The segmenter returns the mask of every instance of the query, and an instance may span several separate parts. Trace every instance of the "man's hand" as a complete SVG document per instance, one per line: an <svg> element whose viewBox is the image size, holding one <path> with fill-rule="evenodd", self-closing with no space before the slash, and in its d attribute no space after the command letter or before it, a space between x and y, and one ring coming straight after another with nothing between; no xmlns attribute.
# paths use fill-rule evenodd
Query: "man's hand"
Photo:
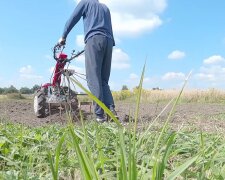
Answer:
<svg viewBox="0 0 225 180"><path fill-rule="evenodd" d="M58 41L58 43L61 47L62 46L66 44L66 39L65 39L61 37Z"/></svg>

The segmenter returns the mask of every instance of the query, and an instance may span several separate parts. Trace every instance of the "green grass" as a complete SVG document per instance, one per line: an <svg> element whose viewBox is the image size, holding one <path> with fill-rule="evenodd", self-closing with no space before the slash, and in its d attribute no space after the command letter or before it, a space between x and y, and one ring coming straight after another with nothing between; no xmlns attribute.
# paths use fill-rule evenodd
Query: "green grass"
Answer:
<svg viewBox="0 0 225 180"><path fill-rule="evenodd" d="M27 100L28 98L27 99L28 95L26 98L26 95L23 95L19 93L9 93L11 94L1 95L0 96L0 101L9 100Z"/></svg>
<svg viewBox="0 0 225 180"><path fill-rule="evenodd" d="M101 124L91 123L85 124L85 134L83 128L71 126L63 127L55 125L43 127L33 128L26 127L21 125L2 122L0 126L0 179L46 179L54 177L54 179L67 179L77 177L81 177L102 179L104 177L107 179L118 179L120 176L120 171L127 171L123 168L129 166L128 159L130 159L130 169L136 169L136 173L137 179L155 176L157 180L157 177L175 177L207 179L225 179L225 158L224 135L202 133L195 130L174 132L168 129L161 140L154 156L150 156L155 145L155 140L158 139L160 131L148 131L142 138L143 132L137 132L135 147L136 154L135 159L136 164L133 164L130 157L131 144L130 140L133 134L129 129L124 129L122 137L119 137L119 130L115 123ZM129 173L125 177L121 176L121 179L132 179ZM89 147L85 146L88 140ZM124 144L119 148L117 145ZM82 175L82 171L87 173ZM79 165L82 163L83 167Z"/></svg>
<svg viewBox="0 0 225 180"><path fill-rule="evenodd" d="M7 98L10 99L21 100L26 99L25 96L19 93L10 93L12 94L7 94Z"/></svg>
<svg viewBox="0 0 225 180"><path fill-rule="evenodd" d="M0 100L4 100L7 99L7 95L0 95Z"/></svg>
<svg viewBox="0 0 225 180"><path fill-rule="evenodd" d="M81 115L81 120L82 126L77 126L71 123L71 119L68 113L69 123L64 127L55 125L43 127L31 128L16 124L10 124L2 120L0 124L0 179L89 179L114 179L125 180L148 179L154 180L169 179L225 179L225 138L223 134L216 134L200 132L194 129L187 131L181 129L177 132L173 131L169 124L170 120L174 113L177 105L180 99L187 81L185 81L182 88L175 98L170 101L165 107L162 112L172 103L172 109L168 116L158 128L153 128L159 116L155 118L151 124L141 130L137 129L139 110L142 94L142 86L144 75L145 67L144 67L138 88L136 94L136 107L134 121L126 127L122 126L118 120L107 107L72 77L71 81L81 88L93 100L101 106L104 110L115 122L100 124L88 121L86 124Z"/></svg>

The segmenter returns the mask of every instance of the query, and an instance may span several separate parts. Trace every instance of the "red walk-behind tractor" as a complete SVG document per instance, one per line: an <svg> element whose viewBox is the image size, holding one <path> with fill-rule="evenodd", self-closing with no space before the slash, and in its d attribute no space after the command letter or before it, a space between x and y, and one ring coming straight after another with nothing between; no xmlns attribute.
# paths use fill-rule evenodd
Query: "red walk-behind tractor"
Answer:
<svg viewBox="0 0 225 180"><path fill-rule="evenodd" d="M34 97L34 111L36 116L40 118L45 117L51 114L53 110L60 111L60 115L62 109L65 109L71 113L72 113L73 117L78 115L79 114L78 107L78 103L77 94L73 89L72 91L70 80L70 76L72 76L76 73L75 70L64 68L66 64L72 62L70 61L76 58L84 52L84 50L80 52L75 53L75 51L73 51L70 58L65 54L63 52L64 46L62 46L56 45L53 49L53 56L56 61L56 65L53 73L53 77L51 78L50 83L43 84L37 91ZM61 79L63 79L62 81L61 83Z"/></svg>

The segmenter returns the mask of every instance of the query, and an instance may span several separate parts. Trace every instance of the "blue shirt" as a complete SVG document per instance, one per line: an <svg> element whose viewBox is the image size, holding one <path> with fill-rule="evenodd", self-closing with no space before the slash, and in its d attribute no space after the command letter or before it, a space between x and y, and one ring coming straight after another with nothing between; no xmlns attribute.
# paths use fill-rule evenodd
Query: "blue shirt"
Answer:
<svg viewBox="0 0 225 180"><path fill-rule="evenodd" d="M115 46L115 43L112 28L111 19L111 15L109 10L107 6L101 3L100 4L98 0L81 0L78 4L70 18L67 22L64 29L63 35L62 37L66 39L68 34L81 18L82 17L83 17L84 29L84 42L86 43L89 38L97 34L105 36L113 40Z"/></svg>

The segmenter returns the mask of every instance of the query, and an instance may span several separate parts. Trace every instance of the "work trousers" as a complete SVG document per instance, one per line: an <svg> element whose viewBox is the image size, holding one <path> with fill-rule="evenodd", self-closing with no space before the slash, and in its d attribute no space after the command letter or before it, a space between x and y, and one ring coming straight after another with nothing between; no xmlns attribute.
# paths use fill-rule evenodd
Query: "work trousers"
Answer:
<svg viewBox="0 0 225 180"><path fill-rule="evenodd" d="M85 46L85 61L86 73L87 83L90 90L93 95L94 95L107 106L110 110L114 110L115 107L113 98L108 83L110 75L111 67L112 54L113 44L113 40L102 35L94 35L94 36L88 39ZM97 117L101 117L105 114L103 110L99 105L94 102L94 110Z"/></svg>

